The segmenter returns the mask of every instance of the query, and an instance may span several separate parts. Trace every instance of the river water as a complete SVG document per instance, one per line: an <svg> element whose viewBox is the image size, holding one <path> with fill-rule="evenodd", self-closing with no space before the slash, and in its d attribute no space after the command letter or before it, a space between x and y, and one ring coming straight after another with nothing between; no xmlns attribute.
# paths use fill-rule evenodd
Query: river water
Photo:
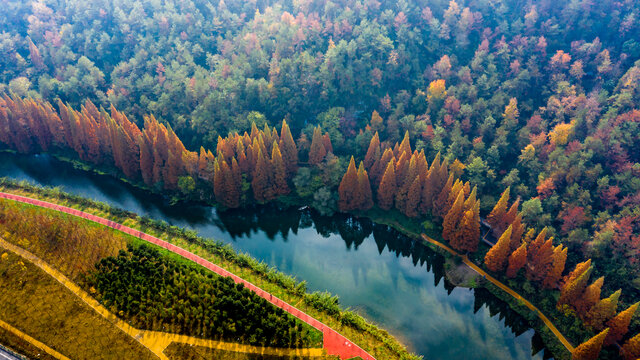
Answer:
<svg viewBox="0 0 640 360"><path fill-rule="evenodd" d="M442 256L384 226L348 216L321 217L309 210L279 210L268 206L250 210L219 212L208 206L183 204L172 206L161 197L135 188L112 177L99 175L76 169L47 155L27 156L0 152L0 175L45 186L59 186L65 191L107 203L143 215L197 231L200 235L229 243L238 251L245 252L285 273L306 281L309 290L328 291L339 296L341 304L352 309L395 335L414 352L429 360L446 359L543 359L543 353L540 338L523 319L486 291L454 287L444 277L444 260Z"/></svg>

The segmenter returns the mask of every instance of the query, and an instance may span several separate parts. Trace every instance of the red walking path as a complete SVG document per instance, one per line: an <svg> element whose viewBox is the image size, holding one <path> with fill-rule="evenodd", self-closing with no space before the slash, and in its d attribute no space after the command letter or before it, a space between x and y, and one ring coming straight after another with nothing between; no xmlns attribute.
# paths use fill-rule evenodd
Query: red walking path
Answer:
<svg viewBox="0 0 640 360"><path fill-rule="evenodd" d="M341 360L359 357L365 360L375 360L375 358L333 329L300 310L249 282L218 266L186 250L143 232L103 218L71 208L35 199L7 193L0 192L0 198L12 200L62 212L89 220L113 228L161 247L190 260L222 276L230 277L237 283L241 283L247 288L266 300L323 333L323 346L328 355L339 356Z"/></svg>

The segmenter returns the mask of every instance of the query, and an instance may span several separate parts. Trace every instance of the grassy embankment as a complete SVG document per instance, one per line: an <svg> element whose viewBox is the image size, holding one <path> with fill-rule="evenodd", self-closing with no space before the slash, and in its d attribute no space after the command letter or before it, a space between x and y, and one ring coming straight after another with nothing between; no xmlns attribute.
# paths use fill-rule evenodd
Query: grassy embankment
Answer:
<svg viewBox="0 0 640 360"><path fill-rule="evenodd" d="M304 283L299 283L294 279L278 272L244 254L236 254L230 247L214 241L197 237L195 233L145 218L99 203L61 192L55 189L45 189L3 180L0 184L0 191L6 191L61 204L111 219L169 241L213 262L257 285L299 308L335 329L380 359L407 359L418 358L408 352L392 337L387 332L376 327L352 312L340 309L337 298L323 293L307 294Z"/></svg>
<svg viewBox="0 0 640 360"><path fill-rule="evenodd" d="M107 353L114 358L156 359L155 355L132 338L101 316L61 284L33 264L14 254L0 249L0 307L0 319L8 323L44 343L59 352L72 359L103 358ZM33 359L54 359L41 350L26 342L7 330L0 330L0 342Z"/></svg>

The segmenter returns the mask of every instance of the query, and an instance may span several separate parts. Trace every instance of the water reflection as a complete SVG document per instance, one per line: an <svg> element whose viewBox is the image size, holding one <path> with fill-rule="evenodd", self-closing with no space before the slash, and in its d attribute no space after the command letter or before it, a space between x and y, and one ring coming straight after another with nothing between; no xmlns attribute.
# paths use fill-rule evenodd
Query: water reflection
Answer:
<svg viewBox="0 0 640 360"><path fill-rule="evenodd" d="M539 359L544 358L540 339L524 320L501 301L482 289L471 290L456 287L445 278L445 258L388 227L346 215L324 217L310 210L280 209L274 206L219 212L210 207L191 204L172 206L159 196L152 196L110 177L89 174L46 156L22 156L0 153L0 175L33 182L42 185L63 187L65 191L106 202L122 208L176 225L193 229L203 236L211 237L230 243L233 247L307 282L309 290L329 291L340 296L340 301L396 335L414 351L428 359Z"/></svg>

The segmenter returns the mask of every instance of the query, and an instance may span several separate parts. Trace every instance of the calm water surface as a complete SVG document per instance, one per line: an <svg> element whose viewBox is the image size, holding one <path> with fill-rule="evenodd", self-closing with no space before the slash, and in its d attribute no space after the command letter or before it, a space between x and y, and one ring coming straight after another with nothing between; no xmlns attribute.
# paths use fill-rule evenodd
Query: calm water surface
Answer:
<svg viewBox="0 0 640 360"><path fill-rule="evenodd" d="M45 155L25 156L0 152L0 175L45 186L59 186L65 191L107 203L139 214L166 221L170 224L193 229L203 236L219 239L286 273L307 281L308 289L332 292L340 297L340 302L391 332L416 353L429 360L442 359L542 359L540 339L518 315L485 291L456 288L443 278L443 257L384 226L346 216L321 217L308 210L278 210L267 206L252 210L217 212L213 207L194 205L171 206L160 197L141 191L113 178L81 171Z"/></svg>

